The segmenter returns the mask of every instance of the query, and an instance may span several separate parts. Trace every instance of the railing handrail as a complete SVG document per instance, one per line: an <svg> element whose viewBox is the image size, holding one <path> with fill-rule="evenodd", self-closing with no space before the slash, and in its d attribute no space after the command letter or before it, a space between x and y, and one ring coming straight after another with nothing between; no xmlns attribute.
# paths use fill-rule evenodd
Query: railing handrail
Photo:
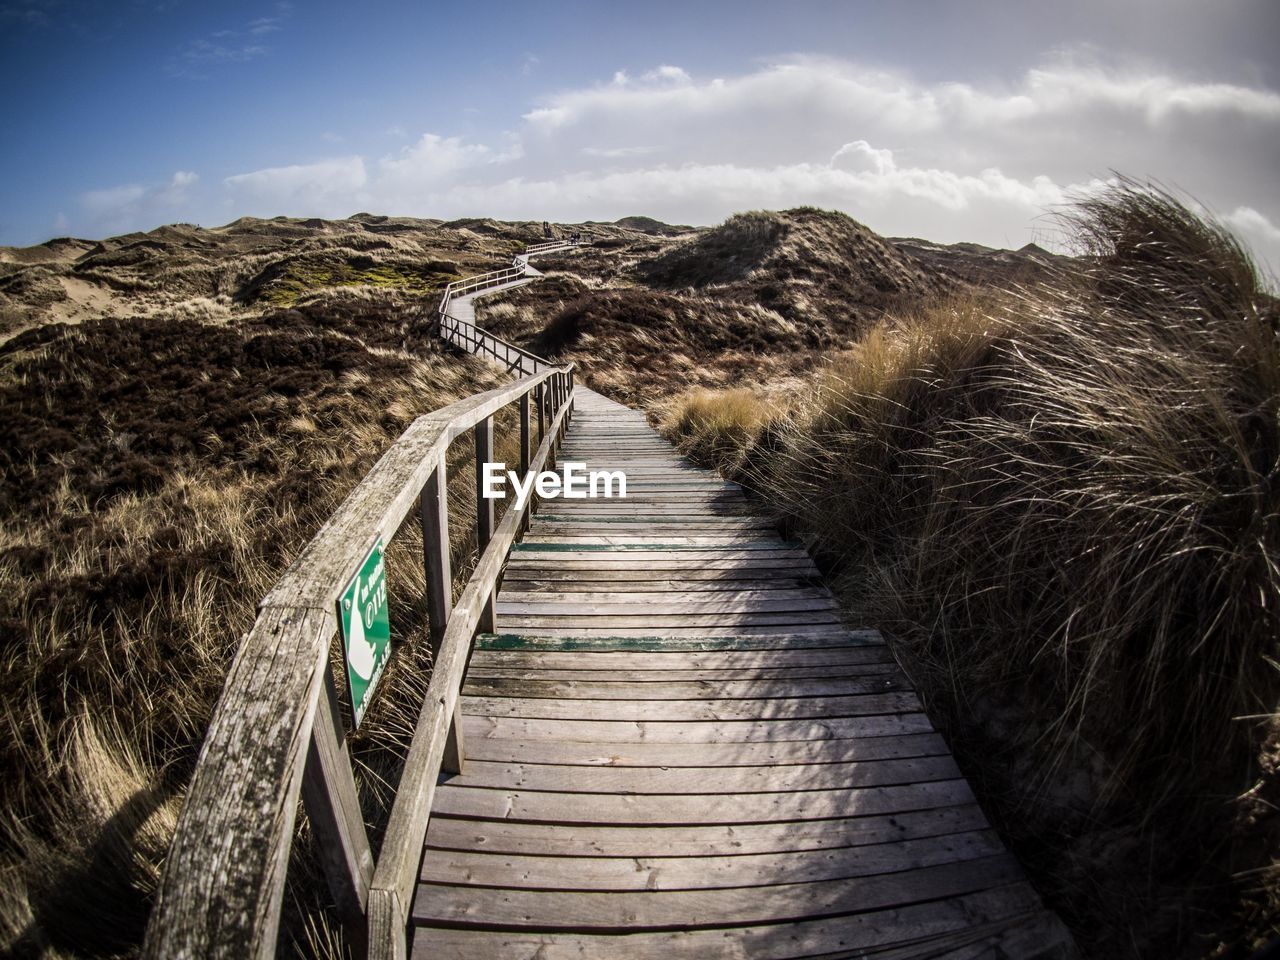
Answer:
<svg viewBox="0 0 1280 960"><path fill-rule="evenodd" d="M439 322L442 334L449 332L458 332L462 327L469 331L469 336L463 335L463 339L473 344L489 341L487 354L511 367L510 355L514 353L519 359L529 361L530 370L524 370L524 364L520 364L521 373L539 372L543 368L556 366L549 361L484 329L445 313L441 317ZM501 347L505 356L498 356L495 347ZM458 329L449 331L450 326Z"/></svg>
<svg viewBox="0 0 1280 960"><path fill-rule="evenodd" d="M403 949L405 915L398 895L416 867L427 822L420 810L424 796L429 798L448 745L461 764L460 732L453 720L465 655L478 622L492 617L492 598L501 565L531 506L510 509L495 532L490 501L480 499L481 558L457 606L450 602L445 454L452 439L474 429L478 452L492 456L492 416L506 405L521 401L521 470L539 470L551 459L572 408L573 365L555 366L417 418L392 445L310 541L263 600L257 620L236 654L206 735L167 858L143 948L145 958L273 956L298 799L301 793L325 857L326 874L340 911L359 928L368 920L371 934L390 909L393 920L386 945L371 936L370 947L395 949L396 935ZM421 503L431 634L441 645L375 874L329 669L339 592L378 535L389 543L417 499ZM531 406L536 409L540 442L536 457L529 456Z"/></svg>
<svg viewBox="0 0 1280 960"><path fill-rule="evenodd" d="M494 287L528 275L529 256L578 245L570 240L531 245L514 257L510 266L447 284L439 308L439 329L523 374L511 384L466 398L414 420L315 534L261 602L257 619L238 649L209 725L167 857L143 946L143 957L266 957L274 954L299 795L316 835L331 893L356 942L365 941L371 957L402 957L409 902L423 845L435 782L441 767L458 772L465 760L456 706L468 652L477 627L494 629L493 601L501 566L533 505L509 509L495 528L492 502L477 495L478 561L457 604L453 604L448 527L446 453L452 441L468 430L475 432L477 489L493 446L493 415L519 400L521 474L540 471L551 461L573 409L574 365L557 365L447 313L452 297ZM428 618L435 648L434 665L376 865L367 839L330 666L330 654L338 626L337 604L350 576L376 541L390 542L417 500L424 536ZM531 410L536 410L539 447L531 456Z"/></svg>

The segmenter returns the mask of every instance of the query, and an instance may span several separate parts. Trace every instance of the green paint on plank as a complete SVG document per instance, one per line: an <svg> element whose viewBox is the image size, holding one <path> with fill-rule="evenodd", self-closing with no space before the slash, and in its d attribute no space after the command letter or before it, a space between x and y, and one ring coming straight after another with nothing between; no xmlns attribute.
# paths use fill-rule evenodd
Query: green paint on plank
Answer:
<svg viewBox="0 0 1280 960"><path fill-rule="evenodd" d="M798 542L780 541L773 543L760 543L756 541L745 541L740 543L684 544L670 544L661 542L630 544L531 543L516 544L512 548L512 552L573 552L596 551L697 551L720 550L793 550L804 549Z"/></svg>
<svg viewBox="0 0 1280 960"><path fill-rule="evenodd" d="M814 642L816 638L783 634L773 637L734 637L730 636L686 638L674 637L595 637L587 638L533 637L514 634L479 634L476 639L476 649L487 650L602 651L632 651L639 652L775 649L779 640L790 638L789 649L800 649L805 642ZM863 647L883 645L884 641L876 631L850 631L842 638L846 643L812 643L816 648L837 649L843 645Z"/></svg>

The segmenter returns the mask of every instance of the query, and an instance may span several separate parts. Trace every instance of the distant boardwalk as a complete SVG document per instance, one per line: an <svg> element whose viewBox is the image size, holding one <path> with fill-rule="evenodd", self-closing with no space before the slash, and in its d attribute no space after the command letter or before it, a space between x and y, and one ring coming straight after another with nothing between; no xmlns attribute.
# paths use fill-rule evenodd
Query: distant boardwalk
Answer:
<svg viewBox="0 0 1280 960"><path fill-rule="evenodd" d="M414 957L506 958L907 957L1070 956L1069 941L995 835L878 633L846 629L804 548L780 540L766 521L752 515L740 489L684 462L640 414L578 386L574 417L558 459L627 472L629 498L545 502L511 556L497 601L497 632L479 637L460 700L467 757L463 775L444 775L436 793L412 915Z"/></svg>

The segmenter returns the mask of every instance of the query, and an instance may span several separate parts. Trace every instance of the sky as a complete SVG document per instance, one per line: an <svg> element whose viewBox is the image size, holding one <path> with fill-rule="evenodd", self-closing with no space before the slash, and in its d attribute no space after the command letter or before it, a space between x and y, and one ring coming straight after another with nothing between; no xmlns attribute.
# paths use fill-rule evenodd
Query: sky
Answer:
<svg viewBox="0 0 1280 960"><path fill-rule="evenodd" d="M643 214L676 223L713 224L738 211L812 205L844 211L882 234L1009 247L1062 242L1056 213L1118 172L1176 189L1233 228L1273 275L1280 266L1280 3L1275 0L1074 0L1070 3L780 0L489 3L136 0L0 0L0 79L7 94L0 131L0 245L25 245L64 235L97 238L179 221L215 226L245 215L342 217L358 212L445 218L469 216L573 222Z"/></svg>

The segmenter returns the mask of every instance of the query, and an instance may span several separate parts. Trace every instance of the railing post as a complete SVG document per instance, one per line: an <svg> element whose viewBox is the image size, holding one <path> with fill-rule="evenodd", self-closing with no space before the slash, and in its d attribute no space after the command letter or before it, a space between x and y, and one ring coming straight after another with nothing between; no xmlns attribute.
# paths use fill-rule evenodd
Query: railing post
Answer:
<svg viewBox="0 0 1280 960"><path fill-rule="evenodd" d="M374 864L356 788L343 725L331 673L326 665L323 672L301 791L308 817L315 835L331 896L358 955L363 954L367 928L365 913Z"/></svg>
<svg viewBox="0 0 1280 960"><path fill-rule="evenodd" d="M530 409L530 400L529 393L525 392L520 399L520 475L522 479L528 473L530 457L530 434L531 430Z"/></svg>
<svg viewBox="0 0 1280 960"><path fill-rule="evenodd" d="M540 445L545 435L545 407L544 403L545 385L545 381L538 384L535 388L535 403L538 415L538 443Z"/></svg>
<svg viewBox="0 0 1280 960"><path fill-rule="evenodd" d="M444 635L452 602L452 582L448 519L446 458L442 453L424 488L420 498L420 513L422 526L429 626L433 652L438 652L440 642ZM464 759L459 708L455 712L441 768L450 773L461 773Z"/></svg>
<svg viewBox="0 0 1280 960"><path fill-rule="evenodd" d="M476 488L477 504L477 554L482 556L491 539L494 527L494 502L483 496L485 464L493 460L493 417L486 417L475 425L474 432ZM487 595L480 615L478 629L482 632L493 632L495 625L494 598L491 589Z"/></svg>

